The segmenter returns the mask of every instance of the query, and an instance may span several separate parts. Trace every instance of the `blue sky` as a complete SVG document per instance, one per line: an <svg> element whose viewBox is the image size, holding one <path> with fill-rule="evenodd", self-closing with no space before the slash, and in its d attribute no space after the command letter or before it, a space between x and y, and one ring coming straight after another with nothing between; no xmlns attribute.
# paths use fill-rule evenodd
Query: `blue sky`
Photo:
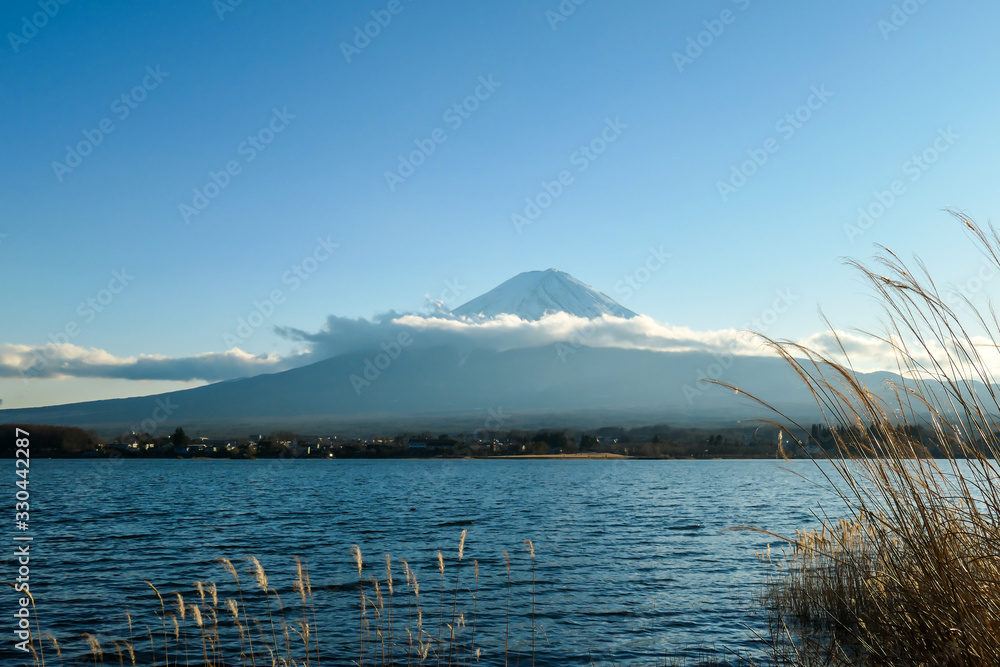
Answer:
<svg viewBox="0 0 1000 667"><path fill-rule="evenodd" d="M0 203L0 271L5 315L0 344L8 355L60 339L114 356L161 355L172 359L227 351L238 323L278 289L283 299L238 347L251 355L287 355L302 351L272 330L276 325L317 332L330 315L355 318L425 308L427 295L458 305L522 271L557 267L660 322L705 331L743 326L789 288L797 299L768 333L796 339L822 329L815 310L820 306L840 325L871 326L878 312L841 257L869 257L876 242L925 258L942 282L966 283L978 270L979 254L942 208L952 205L985 222L996 210L997 107L998 7L987 3L906 2L772 3L750 0L693 3L573 1L482 3L400 1L392 2L91 3L5 2L0 10L0 84L5 103ZM0 379L3 408L144 393L187 384L111 379L21 380ZM565 170L571 179L531 223L518 229L511 216L523 212ZM629 294L615 287L643 266L652 248L670 253L669 262ZM896 182L893 200L862 234L844 229ZM421 145L435 147L402 181L388 185L386 174ZM754 173L723 196L718 186L755 155ZM358 32L381 17L376 36L355 43ZM67 155L82 143L85 157Z"/></svg>

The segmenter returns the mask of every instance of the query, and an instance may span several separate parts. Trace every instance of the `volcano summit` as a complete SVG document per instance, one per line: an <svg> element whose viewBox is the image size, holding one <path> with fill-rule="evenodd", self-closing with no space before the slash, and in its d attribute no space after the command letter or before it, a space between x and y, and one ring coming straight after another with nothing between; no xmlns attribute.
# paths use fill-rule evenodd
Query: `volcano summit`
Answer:
<svg viewBox="0 0 1000 667"><path fill-rule="evenodd" d="M554 269L542 271L532 271L519 274L486 293L454 309L452 313L463 317L488 319L505 314L512 314L529 321L537 321L547 314L562 312L589 319L607 315L629 319L636 317L636 313L624 307L603 293L580 281L567 273Z"/></svg>

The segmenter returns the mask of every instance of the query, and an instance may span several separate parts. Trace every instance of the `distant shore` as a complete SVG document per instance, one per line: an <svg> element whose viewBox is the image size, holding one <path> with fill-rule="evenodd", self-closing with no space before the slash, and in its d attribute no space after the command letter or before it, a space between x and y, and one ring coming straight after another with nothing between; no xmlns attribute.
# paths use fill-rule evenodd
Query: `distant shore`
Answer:
<svg viewBox="0 0 1000 667"><path fill-rule="evenodd" d="M486 458L579 460L652 459L774 458L783 454L776 431L758 427L707 429L677 428L664 424L641 427L604 427L588 432L559 428L547 428L531 430L481 431L454 435L410 432L352 437L336 434L297 434L290 431L277 431L234 438L191 437L179 426L172 433L163 428L155 434L129 432L107 439L78 427L29 424L0 424L0 459L15 456L17 431L30 434L32 458L283 459L383 459ZM819 434L802 433L801 442Z"/></svg>
<svg viewBox="0 0 1000 667"><path fill-rule="evenodd" d="M636 457L613 453L597 452L581 452L583 453L559 454L531 454L513 455L491 456L487 458L517 459L628 459Z"/></svg>

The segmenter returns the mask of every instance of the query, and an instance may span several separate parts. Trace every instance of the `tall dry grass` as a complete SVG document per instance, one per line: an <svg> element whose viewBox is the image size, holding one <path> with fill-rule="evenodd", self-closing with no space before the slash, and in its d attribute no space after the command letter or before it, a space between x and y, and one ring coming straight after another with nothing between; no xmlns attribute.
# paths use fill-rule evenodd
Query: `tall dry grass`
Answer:
<svg viewBox="0 0 1000 667"><path fill-rule="evenodd" d="M851 262L884 306L884 332L866 334L869 341L891 349L900 379L881 387L868 387L851 364L848 342L836 336L837 353L829 354L786 340L764 339L767 345L785 359L809 389L831 431L820 470L849 510L843 519L825 521L822 528L786 536L788 547L780 555L762 554L763 560L777 568L762 600L771 614L775 662L789 664L910 665L1000 665L1000 471L995 460L1000 447L1000 399L995 381L1000 322L992 305L978 310L971 300L941 291L921 261L909 263L882 247L873 265ZM961 213L951 213L983 251L987 262L1000 272L1000 235L992 228L983 228ZM808 430L779 412L776 421L792 441Z"/></svg>

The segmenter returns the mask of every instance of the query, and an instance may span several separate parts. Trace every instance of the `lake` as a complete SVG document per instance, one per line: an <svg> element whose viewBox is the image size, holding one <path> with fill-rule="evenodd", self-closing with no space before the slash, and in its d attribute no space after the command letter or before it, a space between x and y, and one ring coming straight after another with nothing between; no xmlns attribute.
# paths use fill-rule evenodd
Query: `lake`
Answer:
<svg viewBox="0 0 1000 667"><path fill-rule="evenodd" d="M67 658L87 649L79 633L89 631L105 642L129 635L124 610L130 609L138 634L145 623L159 630L159 601L143 580L148 579L164 594L180 590L188 603L197 601L193 581L216 581L222 598L236 595L233 579L214 559L226 556L238 566L249 606L255 585L246 570L245 556L257 556L294 621L298 613L293 554L309 564L323 664L349 664L358 657L358 574L349 549L356 543L364 555L365 575L385 580L385 553L393 557L396 623L406 616L406 584L399 559L406 559L419 580L425 629L435 637L441 620L441 583L436 551L445 553L445 623L451 620L456 573L462 589L455 609L472 625L473 558L480 564L475 642L483 664L502 664L506 619L507 574L501 552L509 551L511 564L510 645L522 664L530 664L532 566L523 540L534 542L535 665L655 664L658 658L694 656L699 648L717 646L752 655L761 649L753 631L766 635L764 621L749 611L765 572L753 553L779 541L754 532L719 532L734 526L756 526L783 534L818 523L813 513L836 514L840 504L828 491L809 482L821 477L813 462L753 460L284 460L33 460L31 470L31 582L43 630L56 634ZM468 530L461 570L456 572L459 535ZM17 571L11 548L6 553L5 571ZM192 664L201 658L201 646L189 646Z"/></svg>

